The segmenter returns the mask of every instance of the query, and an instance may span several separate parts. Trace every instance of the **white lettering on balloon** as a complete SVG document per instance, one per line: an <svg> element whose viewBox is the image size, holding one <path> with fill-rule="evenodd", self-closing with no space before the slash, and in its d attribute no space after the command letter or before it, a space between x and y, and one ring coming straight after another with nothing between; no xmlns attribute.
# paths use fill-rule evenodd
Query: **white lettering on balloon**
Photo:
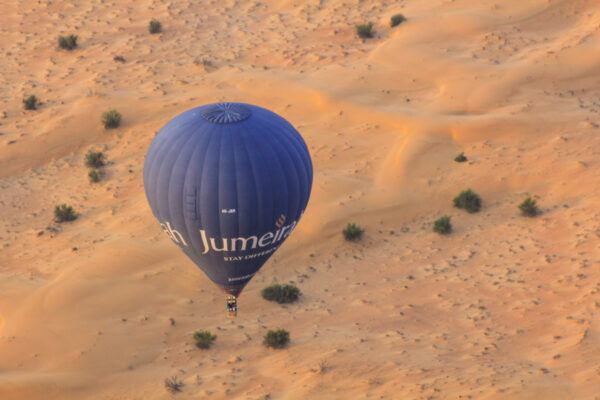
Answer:
<svg viewBox="0 0 600 400"><path fill-rule="evenodd" d="M203 248L202 255L206 254L210 251L219 252L242 251L246 251L264 248L277 243L288 237L295 227L298 221L293 222L278 229L264 234L259 238L254 235L247 237L223 238L218 238L208 237L205 230L199 230ZM172 227L170 222L159 223L161 227L173 242L187 248L188 244L180 232ZM249 259L273 252L278 246L274 247L264 251L243 256L228 257L228 256L223 257L227 261L235 261L243 259L245 260Z"/></svg>

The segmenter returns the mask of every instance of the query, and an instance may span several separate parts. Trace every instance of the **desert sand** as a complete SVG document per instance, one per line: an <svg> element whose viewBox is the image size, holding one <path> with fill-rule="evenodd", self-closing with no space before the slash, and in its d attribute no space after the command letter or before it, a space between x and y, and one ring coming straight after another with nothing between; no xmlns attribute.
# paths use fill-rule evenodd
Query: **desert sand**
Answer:
<svg viewBox="0 0 600 400"><path fill-rule="evenodd" d="M0 399L600 399L600 3L590 0L429 0L379 1L369 0L159 1L153 0L3 1L0 47ZM237 319L226 318L224 296L161 231L146 202L142 179L143 157L155 133L170 119L189 108L218 101L240 101L268 108L290 121L304 136L313 157L315 176L309 208L293 234L245 288ZM283 306L263 300L259 291L270 282L295 283L303 293L299 302ZM100 183L90 184L83 158L89 150L104 151L109 162ZM481 212L471 214L453 207L452 198L470 187L484 200ZM291 332L289 347L277 351L261 345L265 331L282 327ZM60 224L53 222L54 206L69 203L81 214L76 221ZM209 351L194 347L192 332L206 329L219 336ZM528 195L537 200L542 213L534 218L521 217L517 205ZM99 114L113 107L124 116L119 129L104 129ZM362 241L346 243L340 231L350 221L366 229ZM432 231L432 222L445 213L452 217L453 233L443 236ZM70 51L57 48L57 35L78 34L78 47ZM375 38L358 39L354 25L373 21ZM163 380L176 375L185 385L177 395L166 392ZM34 94L43 102L37 110L25 111L21 99ZM162 23L164 32L150 36L147 25L153 17ZM388 19L399 12L408 20L391 29ZM469 158L464 164L452 161L460 151Z"/></svg>

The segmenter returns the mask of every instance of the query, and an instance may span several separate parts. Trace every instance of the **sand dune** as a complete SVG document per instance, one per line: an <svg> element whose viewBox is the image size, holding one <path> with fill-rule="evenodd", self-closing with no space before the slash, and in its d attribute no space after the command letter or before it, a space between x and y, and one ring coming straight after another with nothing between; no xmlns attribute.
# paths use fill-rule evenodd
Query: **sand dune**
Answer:
<svg viewBox="0 0 600 400"><path fill-rule="evenodd" d="M308 399L597 399L600 392L600 271L600 166L599 103L600 7L596 1L568 0L477 2L471 0L391 1L153 1L88 0L81 2L4 2L0 54L3 58L0 93L0 399ZM144 155L156 131L177 114L198 105L224 100L254 103L284 116L303 134L313 157L315 179L309 208L295 232L248 286L240 300L240 315L233 321L223 314L223 296L159 229L146 202L142 181ZM295 283L303 292L300 302L284 307L261 299L259 290L273 281ZM90 185L83 159L90 149L103 151L109 160L102 182ZM482 196L483 209L471 215L452 207L452 198L468 186ZM269 350L260 344L267 329L288 328L292 341L286 350ZM52 223L54 205L71 203L81 215L75 222ZM205 328L219 335L211 350L195 349L191 334ZM534 219L521 217L516 206L527 196L537 198L543 213ZM345 242L339 232L348 221L365 227L365 237L358 243ZM105 131L99 115L112 107L124 114L121 128ZM452 217L453 233L444 237L432 232L432 222L445 213ZM79 46L71 51L57 49L57 35L78 34ZM186 384L176 396L165 391L164 379L175 375ZM376 37L359 40L354 26L372 20ZM34 94L42 101L37 111L23 111L22 98ZM151 18L161 20L165 32L151 36L146 28ZM408 20L391 29L388 19L400 11ZM460 151L469 158L464 164L452 162Z"/></svg>

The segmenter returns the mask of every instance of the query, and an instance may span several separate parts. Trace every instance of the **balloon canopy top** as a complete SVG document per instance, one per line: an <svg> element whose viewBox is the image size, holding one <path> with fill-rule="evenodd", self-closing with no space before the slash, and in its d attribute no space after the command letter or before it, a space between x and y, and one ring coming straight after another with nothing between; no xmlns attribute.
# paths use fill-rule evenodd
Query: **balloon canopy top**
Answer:
<svg viewBox="0 0 600 400"><path fill-rule="evenodd" d="M222 103L217 103L209 105L202 111L202 117L210 122L220 124L226 124L240 122L251 116L251 110L243 104L239 103L224 102Z"/></svg>

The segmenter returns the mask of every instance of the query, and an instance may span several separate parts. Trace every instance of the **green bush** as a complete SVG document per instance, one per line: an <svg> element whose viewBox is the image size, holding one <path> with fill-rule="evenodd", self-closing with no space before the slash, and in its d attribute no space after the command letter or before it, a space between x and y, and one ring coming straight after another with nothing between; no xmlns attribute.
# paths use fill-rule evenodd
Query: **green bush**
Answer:
<svg viewBox="0 0 600 400"><path fill-rule="evenodd" d="M464 155L464 152L462 152L458 154L454 159L455 162L463 162L467 161L467 159Z"/></svg>
<svg viewBox="0 0 600 400"><path fill-rule="evenodd" d="M85 165L89 167L96 168L97 168L101 167L105 165L105 155L101 152L95 152L91 151L86 154L85 161Z"/></svg>
<svg viewBox="0 0 600 400"><path fill-rule="evenodd" d="M274 284L269 286L262 289L261 293L263 298L270 301L275 301L281 304L286 303L291 303L297 300L301 294L300 290L296 287L292 285L288 284L282 285L278 284Z"/></svg>
<svg viewBox="0 0 600 400"><path fill-rule="evenodd" d="M268 347L275 348L283 348L288 344L289 340L289 332L283 329L279 329L277 330L269 330L264 337L263 344Z"/></svg>
<svg viewBox="0 0 600 400"><path fill-rule="evenodd" d="M63 205L57 205L54 210L55 218L57 222L63 222L75 220L77 218L77 214L73 208L73 207L66 204L61 204Z"/></svg>
<svg viewBox="0 0 600 400"><path fill-rule="evenodd" d="M438 233L442 234L446 234L450 233L452 229L450 219L451 221L451 217L447 215L443 215L443 216L437 219L434 223L434 225L433 230Z"/></svg>
<svg viewBox="0 0 600 400"><path fill-rule="evenodd" d="M353 223L348 223L346 227L343 231L344 238L349 241L357 241L361 238L364 231L361 227Z"/></svg>
<svg viewBox="0 0 600 400"><path fill-rule="evenodd" d="M30 95L30 96L24 99L23 100L24 106L26 110L36 110L39 103L39 102L38 98L34 95Z"/></svg>
<svg viewBox="0 0 600 400"><path fill-rule="evenodd" d="M391 27L394 27L405 21L407 19L401 14L396 14L391 17L390 22Z"/></svg>
<svg viewBox="0 0 600 400"><path fill-rule="evenodd" d="M59 47L65 49L70 50L76 47L77 47L77 40L78 36L74 35L70 35L68 36L59 36L58 39Z"/></svg>
<svg viewBox="0 0 600 400"><path fill-rule="evenodd" d="M366 24L364 24L356 25L356 31L357 35L361 38L371 38L375 35L372 29L373 28L373 24L374 23L370 22Z"/></svg>
<svg viewBox="0 0 600 400"><path fill-rule="evenodd" d="M104 123L105 128L117 128L120 124L121 119L121 115L117 110L113 109L103 113L101 117L102 121L103 125Z"/></svg>
<svg viewBox="0 0 600 400"><path fill-rule="evenodd" d="M473 213L479 211L481 207L481 198L475 193L470 189L461 192L454 200L454 206L458 208L462 208L467 210L468 212Z"/></svg>
<svg viewBox="0 0 600 400"><path fill-rule="evenodd" d="M179 380L177 376L172 376L174 377L167 378L165 379L164 384L166 390L173 394L179 392L181 392L182 387L185 386L183 382Z"/></svg>
<svg viewBox="0 0 600 400"><path fill-rule="evenodd" d="M91 169L88 174L88 176L91 182L95 183L99 182L102 176L102 171L101 171L97 169Z"/></svg>
<svg viewBox="0 0 600 400"><path fill-rule="evenodd" d="M149 32L152 34L160 33L162 30L162 25L158 20L154 20L154 19L149 22Z"/></svg>
<svg viewBox="0 0 600 400"><path fill-rule="evenodd" d="M530 197L528 197L518 206L521 211L523 215L532 217L536 216L539 212L539 210L536 205L536 200L534 200Z"/></svg>
<svg viewBox="0 0 600 400"><path fill-rule="evenodd" d="M214 335L209 331L196 331L193 336L195 343L197 347L203 349L209 349L213 342L217 337L218 336Z"/></svg>

